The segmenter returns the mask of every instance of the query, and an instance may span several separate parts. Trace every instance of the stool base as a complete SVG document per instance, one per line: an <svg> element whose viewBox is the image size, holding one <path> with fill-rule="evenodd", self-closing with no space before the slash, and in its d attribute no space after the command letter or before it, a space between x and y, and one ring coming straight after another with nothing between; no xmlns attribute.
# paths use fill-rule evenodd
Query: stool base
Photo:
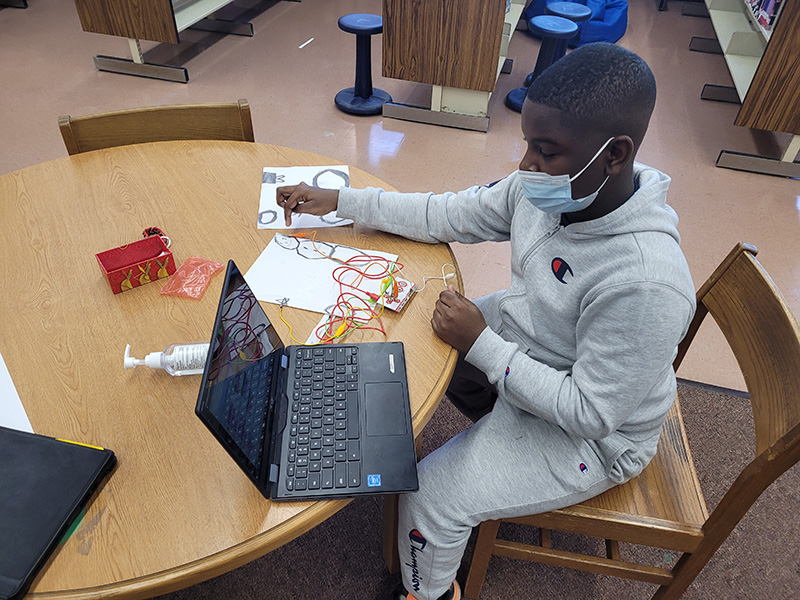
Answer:
<svg viewBox="0 0 800 600"><path fill-rule="evenodd" d="M530 86L534 78L533 76L533 72L532 72L527 75L523 85L526 87L526 88Z"/></svg>
<svg viewBox="0 0 800 600"><path fill-rule="evenodd" d="M384 91L374 88L371 97L365 98L356 95L354 86L342 90L335 95L335 105L344 112L357 115L369 115L380 114L382 111L383 104L392 100L390 95Z"/></svg>
<svg viewBox="0 0 800 600"><path fill-rule="evenodd" d="M526 87L521 87L510 91L506 96L505 101L505 105L509 108L520 113L525 100L528 88Z"/></svg>

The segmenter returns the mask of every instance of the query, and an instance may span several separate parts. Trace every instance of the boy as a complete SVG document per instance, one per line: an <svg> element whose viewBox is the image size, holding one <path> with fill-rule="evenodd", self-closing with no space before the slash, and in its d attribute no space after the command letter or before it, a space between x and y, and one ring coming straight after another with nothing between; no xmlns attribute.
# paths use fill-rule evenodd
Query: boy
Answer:
<svg viewBox="0 0 800 600"><path fill-rule="evenodd" d="M420 491L400 497L399 546L404 587L395 597L410 600L458 599L461 593L454 578L472 528L486 520L548 511L581 502L637 475L654 456L662 424L675 397L676 383L671 364L695 309L695 291L679 243L676 213L665 203L670 177L634 161L655 103L655 80L643 60L628 50L600 42L579 48L551 66L530 86L522 112L522 130L528 147L517 171L494 185L439 195L388 193L378 189L329 191L298 185L278 189L278 200L289 222L292 212L323 214L335 209L341 217L426 242L473 242L511 240L511 288L471 302L449 287L437 301L431 324L438 336L459 350L460 358L447 395L476 424L422 460L419 466Z"/></svg>

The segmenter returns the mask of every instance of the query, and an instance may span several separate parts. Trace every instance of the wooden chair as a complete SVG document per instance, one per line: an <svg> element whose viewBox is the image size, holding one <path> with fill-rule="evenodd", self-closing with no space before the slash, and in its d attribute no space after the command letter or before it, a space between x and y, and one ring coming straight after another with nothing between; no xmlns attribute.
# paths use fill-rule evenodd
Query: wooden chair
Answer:
<svg viewBox="0 0 800 600"><path fill-rule="evenodd" d="M710 313L724 334L743 372L754 418L755 454L709 516L694 466L678 400L668 414L655 458L638 477L589 501L563 509L507 521L540 528L540 546L527 545L495 538L501 521L482 522L465 588L465 598L478 598L492 554L644 581L660 585L653 598L672 599L680 597L763 491L782 474L800 460L800 329L776 286L756 259L756 248L739 243L697 292L697 311L686 338L681 343L674 367L679 366L704 317ZM619 553L619 542L645 545L684 553L671 570L623 561ZM549 542L551 529L606 539L606 557L600 557L554 549Z"/></svg>
<svg viewBox="0 0 800 600"><path fill-rule="evenodd" d="M216 140L255 141L249 104L244 98L235 103L211 103L140 108L73 118L69 116L59 116L59 127L69 155L110 147L147 142L178 140Z"/></svg>

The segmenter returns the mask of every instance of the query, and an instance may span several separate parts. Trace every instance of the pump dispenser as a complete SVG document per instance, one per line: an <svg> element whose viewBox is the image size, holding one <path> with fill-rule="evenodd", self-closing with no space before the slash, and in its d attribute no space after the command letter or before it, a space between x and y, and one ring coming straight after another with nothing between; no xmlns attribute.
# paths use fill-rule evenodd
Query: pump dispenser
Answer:
<svg viewBox="0 0 800 600"><path fill-rule="evenodd" d="M191 375L203 373L210 344L201 342L194 342L190 343L179 343L171 344L162 352L151 352L143 360L130 356L130 344L126 345L124 356L124 369L130 369L139 366L146 366L152 369L162 369L172 376Z"/></svg>

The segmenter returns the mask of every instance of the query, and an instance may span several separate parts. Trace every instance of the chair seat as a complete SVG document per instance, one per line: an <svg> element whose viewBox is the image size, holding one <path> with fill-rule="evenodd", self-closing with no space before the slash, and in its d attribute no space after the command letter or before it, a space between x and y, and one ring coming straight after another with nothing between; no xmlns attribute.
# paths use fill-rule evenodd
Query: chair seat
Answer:
<svg viewBox="0 0 800 600"><path fill-rule="evenodd" d="M506 520L544 528L583 534L623 542L647 544L682 552L693 552L703 537L702 526L709 516L691 456L678 400L668 413L660 439L657 454L648 466L639 476L596 497L583 503L547 513Z"/></svg>
<svg viewBox="0 0 800 600"><path fill-rule="evenodd" d="M343 15L338 21L338 25L340 29L351 34L368 35L374 35L382 32L382 18L380 15L359 13Z"/></svg>
<svg viewBox="0 0 800 600"><path fill-rule="evenodd" d="M566 18L577 23L589 20L592 16L592 11L588 6L574 2L567 2L552 2L547 4L545 11L549 14Z"/></svg>
<svg viewBox="0 0 800 600"><path fill-rule="evenodd" d="M559 39L567 39L572 37L578 32L578 26L573 22L568 19L562 17L551 15L539 15L532 18L528 21L528 27L531 32L546 38Z"/></svg>

